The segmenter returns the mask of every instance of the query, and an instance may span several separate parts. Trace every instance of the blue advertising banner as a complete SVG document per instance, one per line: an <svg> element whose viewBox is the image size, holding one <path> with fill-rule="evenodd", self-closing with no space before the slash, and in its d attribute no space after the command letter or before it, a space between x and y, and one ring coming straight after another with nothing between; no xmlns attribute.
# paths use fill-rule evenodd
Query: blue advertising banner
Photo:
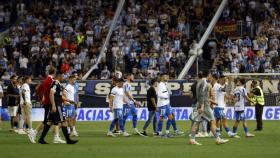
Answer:
<svg viewBox="0 0 280 158"><path fill-rule="evenodd" d="M81 108L77 110L77 120L80 121L109 121L113 119L113 115L110 111L109 108ZM263 119L266 120L280 120L280 107L278 106L266 106L268 107L264 107L263 115ZM189 116L192 112L192 108L188 107L174 107L173 110L176 120L189 120ZM42 108L33 108L33 113L32 120L35 121L42 121L44 116L44 109ZM142 121L144 121L148 119L148 112L147 108L138 108L138 119ZM254 107L247 107L245 111L245 115L248 121L249 120L255 120L255 111ZM225 110L226 116L229 120L233 120L235 119L234 108L232 107L227 107ZM6 108L2 110L2 119L7 121L9 118L8 112Z"/></svg>

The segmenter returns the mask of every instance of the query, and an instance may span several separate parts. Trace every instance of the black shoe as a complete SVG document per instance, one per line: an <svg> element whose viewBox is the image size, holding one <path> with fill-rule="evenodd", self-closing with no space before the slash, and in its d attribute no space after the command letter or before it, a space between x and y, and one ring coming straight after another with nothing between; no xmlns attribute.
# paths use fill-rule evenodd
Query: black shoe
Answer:
<svg viewBox="0 0 280 158"><path fill-rule="evenodd" d="M256 129L253 131L262 131L262 129Z"/></svg>
<svg viewBox="0 0 280 158"><path fill-rule="evenodd" d="M141 135L146 136L144 137L148 137L147 133L145 132L147 131L143 131L142 133L141 131Z"/></svg>
<svg viewBox="0 0 280 158"><path fill-rule="evenodd" d="M43 144L49 144L43 140L38 140L38 143Z"/></svg>
<svg viewBox="0 0 280 158"><path fill-rule="evenodd" d="M77 140L71 140L67 141L67 144L75 144L79 141Z"/></svg>

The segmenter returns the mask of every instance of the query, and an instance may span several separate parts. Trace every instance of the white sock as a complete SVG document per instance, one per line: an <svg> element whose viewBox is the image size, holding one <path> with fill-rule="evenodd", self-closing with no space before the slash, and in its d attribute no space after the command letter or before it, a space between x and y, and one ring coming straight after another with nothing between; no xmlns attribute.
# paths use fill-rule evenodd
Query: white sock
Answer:
<svg viewBox="0 0 280 158"><path fill-rule="evenodd" d="M166 130L166 134L169 134L169 130Z"/></svg>
<svg viewBox="0 0 280 158"><path fill-rule="evenodd" d="M158 131L159 135L162 135L162 131Z"/></svg>
<svg viewBox="0 0 280 158"><path fill-rule="evenodd" d="M72 128L68 127L67 128L68 133L71 133L71 129Z"/></svg>
<svg viewBox="0 0 280 158"><path fill-rule="evenodd" d="M76 131L76 127L74 126L72 126L72 130L75 131Z"/></svg>

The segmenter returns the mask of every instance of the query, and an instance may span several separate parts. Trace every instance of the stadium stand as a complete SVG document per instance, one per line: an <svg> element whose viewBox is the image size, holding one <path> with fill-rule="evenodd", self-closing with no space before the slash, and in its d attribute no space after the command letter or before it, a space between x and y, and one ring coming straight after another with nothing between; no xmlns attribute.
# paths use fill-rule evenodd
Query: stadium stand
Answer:
<svg viewBox="0 0 280 158"><path fill-rule="evenodd" d="M100 50L113 18L118 2L117 0L74 0L70 1L54 0L37 0L35 1L16 1L17 14L22 14L24 18L18 24L11 27L9 34L5 37L0 46L0 75L2 79L7 79L14 73L21 75L29 74L38 79L42 78L48 68L52 65L63 71L66 77L74 71L79 71L82 76L90 67L96 63ZM96 71L95 69L90 76L90 79L108 79L117 72L132 72L138 79L156 77L159 72L168 72L172 78L176 78L185 64L189 56L189 50L195 42L199 40L209 23L219 5L220 0L189 0L185 1L155 0L127 0L104 56ZM219 72L280 72L279 47L279 2L275 0L252 0L248 1L230 0L229 5L223 12L218 22L227 23L231 22L237 27L237 34L229 35L224 32L214 31L204 49L203 55L199 60L201 69L212 69ZM190 75L194 74L195 69L191 69ZM1 6L0 8L0 21L1 19Z"/></svg>

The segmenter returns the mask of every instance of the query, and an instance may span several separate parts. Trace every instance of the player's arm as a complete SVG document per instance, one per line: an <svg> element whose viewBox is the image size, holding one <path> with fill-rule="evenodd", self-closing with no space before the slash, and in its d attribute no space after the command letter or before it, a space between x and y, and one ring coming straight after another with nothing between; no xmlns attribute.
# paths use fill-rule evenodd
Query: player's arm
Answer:
<svg viewBox="0 0 280 158"><path fill-rule="evenodd" d="M166 88L164 88L160 83L157 90L157 92L158 98L163 99L168 99L169 98L168 91L167 92Z"/></svg>
<svg viewBox="0 0 280 158"><path fill-rule="evenodd" d="M3 98L4 97L3 90L0 84L0 98Z"/></svg>
<svg viewBox="0 0 280 158"><path fill-rule="evenodd" d="M153 105L157 112L157 106L156 101L154 97L153 98L152 96L151 101Z"/></svg>
<svg viewBox="0 0 280 158"><path fill-rule="evenodd" d="M26 91L27 93L26 89L23 88L22 92L22 96L24 103L25 106L26 104Z"/></svg>
<svg viewBox="0 0 280 158"><path fill-rule="evenodd" d="M205 104L204 106L205 98L203 95L203 86L205 85L201 84L198 84L196 88L196 94L197 92L196 96L197 94L197 99L199 110L198 108L199 113L201 113L205 110L204 109Z"/></svg>
<svg viewBox="0 0 280 158"><path fill-rule="evenodd" d="M109 96L109 107L111 112L113 112L113 100L115 96L111 94Z"/></svg>
<svg viewBox="0 0 280 158"><path fill-rule="evenodd" d="M76 104L74 100L71 100L66 97L66 93L67 89L64 89L62 95L63 93L62 98L62 100L66 102L66 103L75 104Z"/></svg>
<svg viewBox="0 0 280 158"><path fill-rule="evenodd" d="M54 97L55 91L56 93L55 87L55 85L52 89L51 87L49 98L50 97L51 106L51 110L54 114L55 113L57 109L56 108Z"/></svg>

